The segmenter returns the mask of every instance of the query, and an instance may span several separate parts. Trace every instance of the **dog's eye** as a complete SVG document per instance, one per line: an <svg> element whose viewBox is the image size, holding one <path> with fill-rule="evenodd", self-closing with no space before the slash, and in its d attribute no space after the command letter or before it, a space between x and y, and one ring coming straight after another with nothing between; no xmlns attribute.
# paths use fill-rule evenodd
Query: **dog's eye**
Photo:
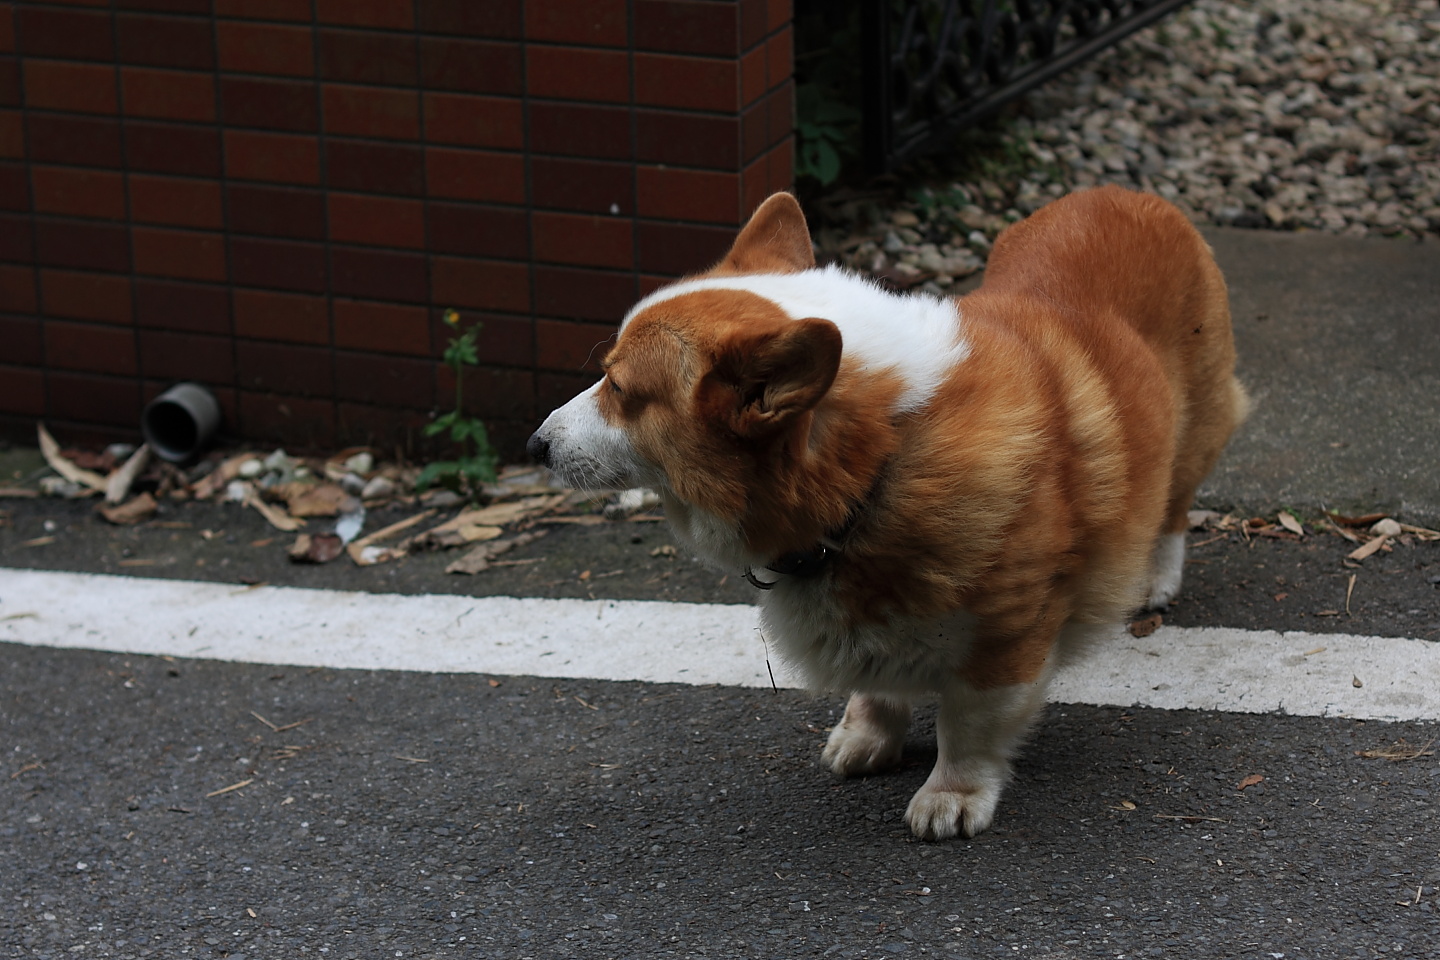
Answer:
<svg viewBox="0 0 1440 960"><path fill-rule="evenodd" d="M607 375L607 380L612 391L623 396L624 391L614 379L613 377Z"/></svg>

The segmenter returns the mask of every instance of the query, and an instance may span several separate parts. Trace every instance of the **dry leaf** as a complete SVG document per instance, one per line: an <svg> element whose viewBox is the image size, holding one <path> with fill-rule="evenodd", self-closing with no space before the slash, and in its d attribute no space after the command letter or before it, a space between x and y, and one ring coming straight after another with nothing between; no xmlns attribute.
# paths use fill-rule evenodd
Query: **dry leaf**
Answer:
<svg viewBox="0 0 1440 960"><path fill-rule="evenodd" d="M502 554L516 547L527 545L545 535L549 531L537 529L510 538L480 543L451 564L446 569L446 573L473 575L488 569L492 561Z"/></svg>
<svg viewBox="0 0 1440 960"><path fill-rule="evenodd" d="M99 492L105 492L107 484L106 479L93 471L82 469L62 455L58 444L49 433L43 424L38 424L38 435L40 447L47 464L66 480Z"/></svg>
<svg viewBox="0 0 1440 960"><path fill-rule="evenodd" d="M353 511L358 504L356 499L336 484L325 483L305 486L286 498L290 514L295 517L330 517Z"/></svg>
<svg viewBox="0 0 1440 960"><path fill-rule="evenodd" d="M121 467L112 472L106 480L105 499L108 504L119 504L125 500L136 478L148 463L151 453L148 444L142 444Z"/></svg>
<svg viewBox="0 0 1440 960"><path fill-rule="evenodd" d="M1236 789L1242 791L1249 787L1257 785L1261 783L1266 779L1263 775L1253 774L1244 778L1237 784Z"/></svg>
<svg viewBox="0 0 1440 960"><path fill-rule="evenodd" d="M1348 560L1362 561L1380 550L1389 541L1389 536L1380 534L1347 555Z"/></svg>
<svg viewBox="0 0 1440 960"><path fill-rule="evenodd" d="M293 532L306 525L305 521L291 516L281 507L265 503L256 493L253 486L247 486L243 503L254 508L274 527L285 532Z"/></svg>
<svg viewBox="0 0 1440 960"><path fill-rule="evenodd" d="M287 552L291 560L298 563L327 563L344 553L344 547L339 536L333 533L307 534L301 533Z"/></svg>
<svg viewBox="0 0 1440 960"><path fill-rule="evenodd" d="M238 477L240 468L243 463L256 458L253 453L245 453L226 459L208 474L193 485L192 494L196 499L207 499L214 496L224 489L230 481Z"/></svg>
<svg viewBox="0 0 1440 960"><path fill-rule="evenodd" d="M147 492L139 495L122 505L105 504L100 506L99 511L108 522L119 525L132 525L147 519L155 513L158 505L154 497Z"/></svg>
<svg viewBox="0 0 1440 960"><path fill-rule="evenodd" d="M1279 524L1287 530L1299 536L1303 537L1305 533L1304 529L1300 522L1291 514L1285 511L1280 511L1277 517Z"/></svg>

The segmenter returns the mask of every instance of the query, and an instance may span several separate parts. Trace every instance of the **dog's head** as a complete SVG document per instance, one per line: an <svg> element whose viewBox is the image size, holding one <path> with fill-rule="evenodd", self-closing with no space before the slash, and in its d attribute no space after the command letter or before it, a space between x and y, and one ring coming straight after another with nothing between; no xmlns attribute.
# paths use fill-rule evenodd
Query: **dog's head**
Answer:
<svg viewBox="0 0 1440 960"><path fill-rule="evenodd" d="M661 289L635 305L622 323L617 340L603 362L605 378L551 414L529 441L528 452L566 483L584 489L648 486L724 521L737 522L752 498L751 488L801 451L808 441L813 410L831 388L841 364L842 338L836 324L818 317L794 317L774 300L750 288L749 279L795 275L815 267L810 236L799 204L788 194L775 194L756 211L723 260L710 271Z"/></svg>

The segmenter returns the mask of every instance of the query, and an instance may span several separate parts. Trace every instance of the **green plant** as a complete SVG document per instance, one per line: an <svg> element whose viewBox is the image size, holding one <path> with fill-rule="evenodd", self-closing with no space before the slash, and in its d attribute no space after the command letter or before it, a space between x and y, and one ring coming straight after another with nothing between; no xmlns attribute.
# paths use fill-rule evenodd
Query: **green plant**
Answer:
<svg viewBox="0 0 1440 960"><path fill-rule="evenodd" d="M845 163L858 157L857 136L860 120L860 111L840 100L819 84L807 83L796 87L797 126L796 178L815 178L823 187L834 183L839 177Z"/></svg>
<svg viewBox="0 0 1440 960"><path fill-rule="evenodd" d="M423 429L428 438L447 432L460 453L456 459L429 463L416 479L416 490L423 491L433 485L438 485L473 500L479 499L484 484L495 480L498 457L491 449L486 428L480 419L465 414L463 407L463 383L465 366L478 366L477 338L481 325L477 323L451 339L442 356L443 362L453 370L455 382L455 408L441 415ZM452 309L446 309L443 319L445 324L459 331L459 313Z"/></svg>

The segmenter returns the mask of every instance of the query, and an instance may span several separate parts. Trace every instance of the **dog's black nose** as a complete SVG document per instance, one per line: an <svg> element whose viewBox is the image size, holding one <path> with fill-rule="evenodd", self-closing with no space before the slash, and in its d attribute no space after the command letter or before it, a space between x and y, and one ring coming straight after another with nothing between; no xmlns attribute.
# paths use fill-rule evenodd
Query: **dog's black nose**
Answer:
<svg viewBox="0 0 1440 960"><path fill-rule="evenodd" d="M549 466L550 450L550 442L537 431L529 438L526 448L527 454L537 463L543 466Z"/></svg>

